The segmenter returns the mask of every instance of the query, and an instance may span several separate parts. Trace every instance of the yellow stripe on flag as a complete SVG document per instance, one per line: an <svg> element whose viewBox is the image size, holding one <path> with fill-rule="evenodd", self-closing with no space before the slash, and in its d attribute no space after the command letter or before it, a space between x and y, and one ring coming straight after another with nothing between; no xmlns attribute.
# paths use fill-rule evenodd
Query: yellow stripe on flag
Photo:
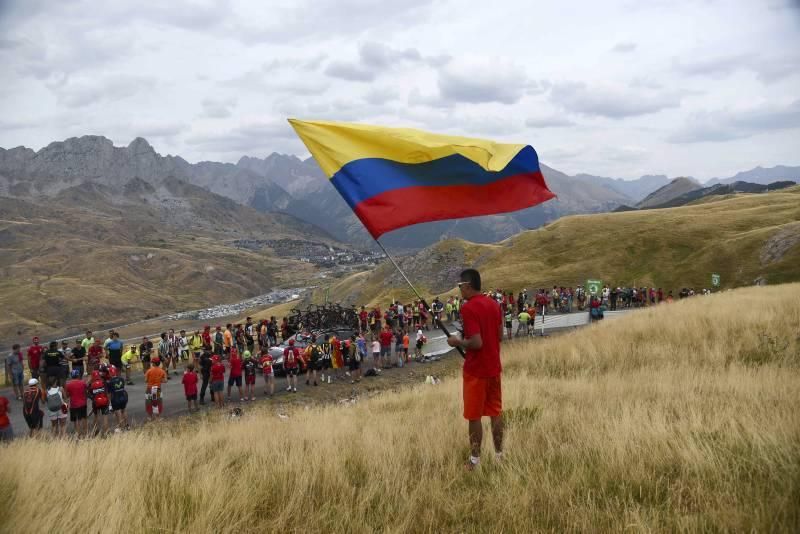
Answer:
<svg viewBox="0 0 800 534"><path fill-rule="evenodd" d="M329 179L348 162L366 158L380 158L402 163L423 163L458 154L470 159L488 171L501 171L526 146L519 144L504 144L482 139L436 134L409 128L394 128L353 123L326 121L304 121L289 118L290 123Z"/></svg>

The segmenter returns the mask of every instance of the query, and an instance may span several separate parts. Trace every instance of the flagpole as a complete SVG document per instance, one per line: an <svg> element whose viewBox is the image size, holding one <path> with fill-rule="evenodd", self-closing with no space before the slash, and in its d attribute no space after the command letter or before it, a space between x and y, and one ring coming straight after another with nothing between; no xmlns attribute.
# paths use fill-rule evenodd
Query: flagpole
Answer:
<svg viewBox="0 0 800 534"><path fill-rule="evenodd" d="M383 252L388 258L421 302L430 315L433 317L433 313L432 310L427 303L414 286L395 260L388 252L376 237L375 241ZM450 337L450 332L440 319L438 322L439 327L446 336ZM460 355L465 359L465 353L462 347L456 347Z"/></svg>

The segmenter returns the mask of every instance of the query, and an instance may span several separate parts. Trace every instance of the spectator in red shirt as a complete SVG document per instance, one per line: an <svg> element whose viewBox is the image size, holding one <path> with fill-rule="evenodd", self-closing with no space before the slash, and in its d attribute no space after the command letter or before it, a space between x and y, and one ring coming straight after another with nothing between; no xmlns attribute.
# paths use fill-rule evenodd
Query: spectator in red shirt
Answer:
<svg viewBox="0 0 800 534"><path fill-rule="evenodd" d="M198 376L194 369L194 366L191 362L187 367L182 379L182 383L184 387L184 391L188 406L188 409L191 413L193 406L196 411L198 408L197 400L198 394Z"/></svg>
<svg viewBox="0 0 800 534"><path fill-rule="evenodd" d="M32 345L27 350L27 357L29 369L32 377L38 379L40 374L41 359L44 349L39 343L39 337L32 337Z"/></svg>
<svg viewBox="0 0 800 534"><path fill-rule="evenodd" d="M90 375L92 371L99 370L101 361L104 355L104 349L102 345L102 342L98 337L93 344L88 348L87 355L88 371Z"/></svg>
<svg viewBox="0 0 800 534"><path fill-rule="evenodd" d="M466 466L467 470L473 470L479 465L482 440L482 430L481 417L490 416L494 444L497 460L502 459L502 446L503 434L500 347L502 336L502 314L499 304L481 293L481 280L479 272L474 269L465 269L460 276L459 288L463 298L467 300L461 310L464 338L453 336L448 337L448 346L466 348L466 354L463 366L463 384L464 418L468 420L469 435L471 454Z"/></svg>
<svg viewBox="0 0 800 534"><path fill-rule="evenodd" d="M381 365L383 368L387 368L391 366L391 346L393 335L391 328L387 323L385 328L380 332L379 337L381 353Z"/></svg>
<svg viewBox="0 0 800 534"><path fill-rule="evenodd" d="M73 424L76 435L80 437L88 434L87 401L87 385L82 379L82 369L72 369L71 378L65 385L65 397L69 404L70 420Z"/></svg>
<svg viewBox="0 0 800 534"><path fill-rule="evenodd" d="M225 374L225 366L220 360L219 355L212 355L212 365L210 370L211 380L211 387L212 397L220 409L224 407L223 395Z"/></svg>
<svg viewBox="0 0 800 534"><path fill-rule="evenodd" d="M283 365L287 380L287 392L297 392L297 376L299 373L299 368L300 352L295 346L295 339L290 339L288 343L290 345L284 349L284 361Z"/></svg>
<svg viewBox="0 0 800 534"><path fill-rule="evenodd" d="M0 442L13 440L13 429L8 414L10 401L4 396L0 396Z"/></svg>
<svg viewBox="0 0 800 534"><path fill-rule="evenodd" d="M237 386L239 394L239 401L243 402L242 385L242 360L239 355L237 347L231 347L230 358L230 371L228 380L227 395L227 399L230 403L230 397L233 384Z"/></svg>

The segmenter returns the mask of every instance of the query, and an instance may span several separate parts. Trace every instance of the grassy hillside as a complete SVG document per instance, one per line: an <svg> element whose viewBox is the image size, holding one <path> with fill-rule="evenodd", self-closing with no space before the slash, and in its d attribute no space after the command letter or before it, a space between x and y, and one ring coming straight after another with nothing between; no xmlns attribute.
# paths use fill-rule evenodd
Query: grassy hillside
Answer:
<svg viewBox="0 0 800 534"><path fill-rule="evenodd" d="M304 226L294 230L279 216L266 215L233 203L215 207L187 195L183 208L111 206L98 202L97 209L83 209L64 201L45 206L15 199L0 198L0 243L4 252L0 257L0 306L5 312L0 318L0 338L10 340L37 334L41 336L136 321L151 316L240 300L284 285L301 285L317 273L311 264L277 257L268 249L256 252L234 248L230 242L238 237L307 239ZM186 222L173 221L175 216L186 217Z"/></svg>
<svg viewBox="0 0 800 534"><path fill-rule="evenodd" d="M275 407L249 410L242 419L200 418L164 422L108 439L85 442L17 441L3 448L0 466L0 495L8 505L0 508L0 526L9 532L86 531L254 532L273 531L336 532L389 532L684 531L796 531L800 516L800 342L795 331L800 318L800 284L763 288L751 288L655 307L566 336L503 345L506 448L503 463L494 462L487 442L480 471L466 474L461 466L467 455L466 425L461 417L460 379L446 376L442 384L386 393L356 403L290 411L288 419L277 417ZM84 488L60 503L58 513L45 514L50 493L42 490L44 482Z"/></svg>
<svg viewBox="0 0 800 534"><path fill-rule="evenodd" d="M800 186L776 192L756 195L744 194L682 207L650 211L568 216L537 230L525 232L495 245L481 245L459 240L447 240L402 261L401 265L420 290L431 296L453 290L459 270L476 266L481 271L485 286L515 290L581 284L592 277L614 285L656 286L679 291L681 287L709 288L711 272L721 274L722 289L750 285L759 277L771 284L800 280ZM386 302L389 297L411 298L411 293L389 263L369 274L358 274L332 284L330 290L331 298L360 303ZM313 298L319 300L323 294L321 289Z"/></svg>

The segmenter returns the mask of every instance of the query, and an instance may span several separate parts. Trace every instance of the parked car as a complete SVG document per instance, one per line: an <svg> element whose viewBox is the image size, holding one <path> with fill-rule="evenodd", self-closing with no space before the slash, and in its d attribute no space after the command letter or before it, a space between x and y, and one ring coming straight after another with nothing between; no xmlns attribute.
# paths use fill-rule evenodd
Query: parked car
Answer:
<svg viewBox="0 0 800 534"><path fill-rule="evenodd" d="M282 376L286 374L283 367L284 359L284 350L289 346L288 340L293 338L295 342L294 346L302 353L314 338L319 345L323 342L326 334L330 337L334 336L341 340L349 339L355 332L354 330L330 330L328 331L318 331L297 333L291 336L278 345L270 347L268 350L273 359L273 373L277 376Z"/></svg>

